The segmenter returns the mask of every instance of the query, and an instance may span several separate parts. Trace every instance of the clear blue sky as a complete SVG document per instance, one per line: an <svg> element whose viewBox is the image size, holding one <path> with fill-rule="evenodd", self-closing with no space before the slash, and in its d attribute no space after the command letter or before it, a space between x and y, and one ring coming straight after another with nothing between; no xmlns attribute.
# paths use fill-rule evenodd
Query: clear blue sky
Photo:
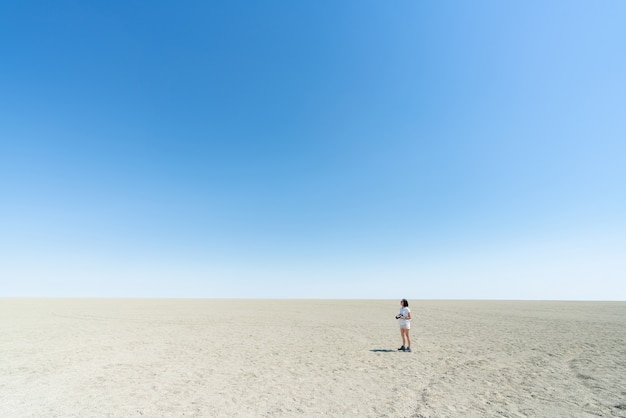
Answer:
<svg viewBox="0 0 626 418"><path fill-rule="evenodd" d="M0 3L0 296L243 297L345 298L626 299L626 3L622 1L500 1L471 2L382 1L144 2L18 1Z"/></svg>

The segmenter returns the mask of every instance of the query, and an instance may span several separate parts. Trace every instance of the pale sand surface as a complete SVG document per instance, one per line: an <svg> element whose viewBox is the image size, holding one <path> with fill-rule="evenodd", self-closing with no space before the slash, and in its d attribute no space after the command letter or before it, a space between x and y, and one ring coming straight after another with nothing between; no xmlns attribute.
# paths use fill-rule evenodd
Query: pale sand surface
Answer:
<svg viewBox="0 0 626 418"><path fill-rule="evenodd" d="M260 300L0 299L0 417L93 416L356 416L428 417L501 416L569 417L574 416L626 416L626 302L411 301L413 353L396 352L401 341L395 317L399 301Z"/></svg>

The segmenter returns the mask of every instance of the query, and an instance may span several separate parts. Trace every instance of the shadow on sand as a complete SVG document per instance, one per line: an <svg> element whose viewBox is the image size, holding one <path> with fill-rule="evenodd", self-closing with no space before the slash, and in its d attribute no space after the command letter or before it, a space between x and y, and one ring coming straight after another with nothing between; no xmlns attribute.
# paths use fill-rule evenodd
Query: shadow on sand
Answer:
<svg viewBox="0 0 626 418"><path fill-rule="evenodd" d="M383 349L372 349L371 352L380 353L394 352L397 350Z"/></svg>

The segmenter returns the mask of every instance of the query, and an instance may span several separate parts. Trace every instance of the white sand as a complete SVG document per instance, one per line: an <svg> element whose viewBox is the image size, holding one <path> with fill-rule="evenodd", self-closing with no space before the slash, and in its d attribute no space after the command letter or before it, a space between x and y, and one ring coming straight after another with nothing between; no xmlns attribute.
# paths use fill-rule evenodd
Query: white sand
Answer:
<svg viewBox="0 0 626 418"><path fill-rule="evenodd" d="M413 314L413 353L399 353L400 337L395 318L398 301L354 301L106 300L0 299L0 417L44 416L297 416L390 416L394 417L519 416L563 417L580 416L626 416L626 302L514 302L410 301Z"/></svg>

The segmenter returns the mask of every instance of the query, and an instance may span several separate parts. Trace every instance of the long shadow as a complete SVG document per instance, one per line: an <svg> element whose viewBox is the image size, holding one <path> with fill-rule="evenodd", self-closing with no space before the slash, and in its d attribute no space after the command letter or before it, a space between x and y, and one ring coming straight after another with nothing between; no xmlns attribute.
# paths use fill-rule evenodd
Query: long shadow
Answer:
<svg viewBox="0 0 626 418"><path fill-rule="evenodd" d="M394 352L397 350L383 349L373 349L369 351L378 353L382 352L386 352L384 353L390 352Z"/></svg>

